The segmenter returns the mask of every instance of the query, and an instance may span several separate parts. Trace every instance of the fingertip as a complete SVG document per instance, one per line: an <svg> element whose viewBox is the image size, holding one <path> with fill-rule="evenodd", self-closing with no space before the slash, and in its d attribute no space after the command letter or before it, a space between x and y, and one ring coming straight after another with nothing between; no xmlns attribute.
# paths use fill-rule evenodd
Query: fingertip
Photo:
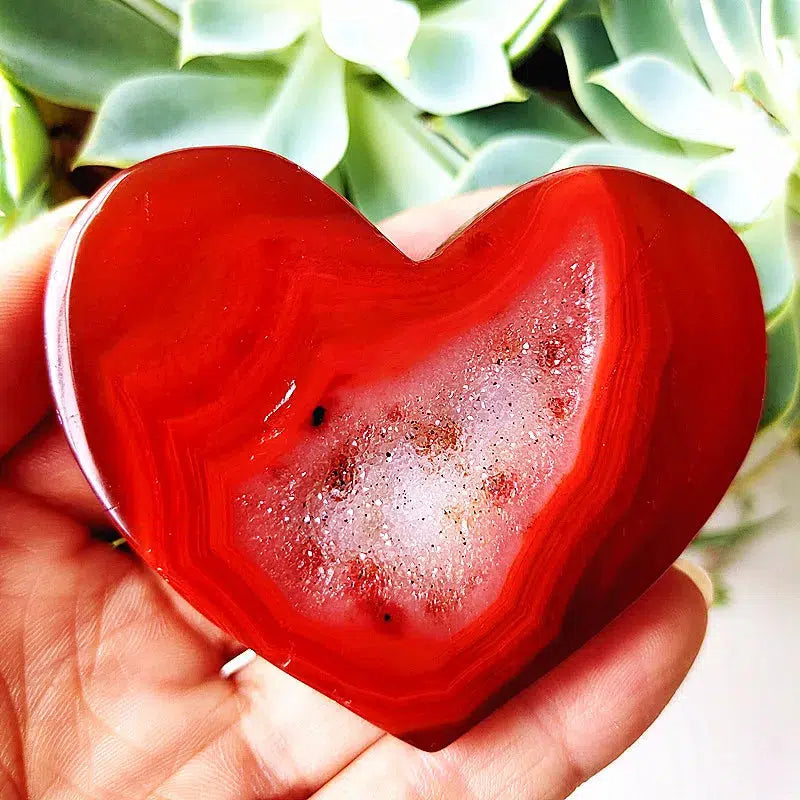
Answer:
<svg viewBox="0 0 800 800"><path fill-rule="evenodd" d="M690 579L702 596L707 610L710 609L714 601L714 586L710 575L697 563L686 557L680 557L672 567Z"/></svg>
<svg viewBox="0 0 800 800"><path fill-rule="evenodd" d="M42 328L43 297L53 255L73 220L85 201L78 199L43 214L32 221L14 230L0 245L0 456L25 436L44 415L50 401L45 364Z"/></svg>
<svg viewBox="0 0 800 800"><path fill-rule="evenodd" d="M62 430L55 417L51 415L10 451L0 462L0 480L18 490L38 499L49 506L91 525L108 524L108 516L86 480L77 463Z"/></svg>
<svg viewBox="0 0 800 800"><path fill-rule="evenodd" d="M700 587L696 581L702 582L699 572L692 573L697 577L691 577L682 566L671 566L661 578L616 620L601 633L598 638L606 637L610 641L617 640L624 644L643 637L650 640L653 653L660 652L663 660L671 662L671 670L677 678L675 688L683 678L695 659L705 637L708 617L707 589Z"/></svg>
<svg viewBox="0 0 800 800"><path fill-rule="evenodd" d="M495 203L510 191L510 187L496 187L462 194L434 204L410 209L400 212L378 224L379 230L402 251L411 258L421 260L427 257L454 233L474 217Z"/></svg>

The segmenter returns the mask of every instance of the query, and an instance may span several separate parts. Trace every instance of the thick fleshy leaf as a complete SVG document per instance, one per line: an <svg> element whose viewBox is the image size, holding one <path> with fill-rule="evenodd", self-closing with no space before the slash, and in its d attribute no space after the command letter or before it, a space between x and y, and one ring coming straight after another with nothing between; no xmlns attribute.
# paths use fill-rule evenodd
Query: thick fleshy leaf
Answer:
<svg viewBox="0 0 800 800"><path fill-rule="evenodd" d="M688 141L727 147L734 147L740 139L743 121L737 108L713 95L695 76L659 56L640 55L631 57L592 76L591 81L613 93L637 119L664 135Z"/></svg>
<svg viewBox="0 0 800 800"><path fill-rule="evenodd" d="M370 219L379 220L406 208L438 201L451 194L455 186L455 176L465 160L419 120L413 108L394 93L368 89L354 80L348 86L348 107L351 123L351 136L342 166L349 196Z"/></svg>
<svg viewBox="0 0 800 800"><path fill-rule="evenodd" d="M800 334L798 330L798 293L795 289L791 298L770 322L767 328L768 361L767 366L767 385L764 406L760 425L765 427L781 419L796 403L800 394Z"/></svg>
<svg viewBox="0 0 800 800"><path fill-rule="evenodd" d="M482 146L458 175L457 190L463 192L496 186L516 186L549 172L558 159L569 147L569 141L546 136L530 134L510 134L492 139Z"/></svg>
<svg viewBox="0 0 800 800"><path fill-rule="evenodd" d="M458 115L434 118L431 123L433 129L466 155L470 155L490 138L501 135L519 133L540 134L575 142L590 136L590 131L554 101L549 100L534 91L524 102L499 104Z"/></svg>
<svg viewBox="0 0 800 800"><path fill-rule="evenodd" d="M762 42L766 64L765 72L768 76L770 95L773 99L773 106L769 109L773 115L782 120L787 127L795 130L800 129L800 4L795 0L763 0L762 13ZM755 90L750 89L754 96L759 97ZM767 79L762 78L766 84Z"/></svg>
<svg viewBox="0 0 800 800"><path fill-rule="evenodd" d="M786 115L785 123L788 128L794 131L800 130L800 45L788 39L778 39L777 44L778 52L781 68L780 74L782 78L784 91L782 96L783 110Z"/></svg>
<svg viewBox="0 0 800 800"><path fill-rule="evenodd" d="M513 99L523 99L513 82L507 60L501 45L495 42L478 28L462 27L423 22L409 52L407 65L398 65L376 69L399 92L420 109L436 114L456 114Z"/></svg>
<svg viewBox="0 0 800 800"><path fill-rule="evenodd" d="M160 2L160 0L120 0L126 5L143 17L169 33L172 37L177 37L179 32L179 17L174 8L167 4Z"/></svg>
<svg viewBox="0 0 800 800"><path fill-rule="evenodd" d="M795 269L793 256L789 241L787 211L784 195L780 195L772 204L763 217L739 233L746 245L756 267L761 288L763 304L767 314L772 314L787 302L795 282Z"/></svg>
<svg viewBox="0 0 800 800"><path fill-rule="evenodd" d="M789 176L799 156L788 143L776 137L758 143L748 142L736 150L706 161L695 173L690 188L694 195L734 226L750 225L763 216L771 204L778 198L784 196Z"/></svg>
<svg viewBox="0 0 800 800"><path fill-rule="evenodd" d="M657 54L690 71L695 67L685 44L676 20L671 10L669 0L646 0L646 2L626 0L600 0L601 15L609 38L619 59L642 53Z"/></svg>
<svg viewBox="0 0 800 800"><path fill-rule="evenodd" d="M573 145L552 168L561 169L573 166L596 164L622 167L652 175L684 189L689 185L692 176L700 161L681 155L674 155L648 149L610 143L600 140L593 140Z"/></svg>
<svg viewBox="0 0 800 800"><path fill-rule="evenodd" d="M325 182L341 195L346 197L346 186L343 173L341 167L338 166L324 178Z"/></svg>
<svg viewBox="0 0 800 800"><path fill-rule="evenodd" d="M277 91L276 83L269 79L185 73L170 73L136 79L123 83L108 96L97 117L78 159L78 164L102 164L118 167L125 167L163 152L189 147L224 144L250 146L258 146L258 136L267 106Z"/></svg>
<svg viewBox="0 0 800 800"><path fill-rule="evenodd" d="M45 128L35 108L27 96L11 83L0 72L0 238L16 225L27 220L43 209L46 172L49 155L49 142Z"/></svg>
<svg viewBox="0 0 800 800"><path fill-rule="evenodd" d="M701 5L701 0L670 0L673 16L687 45L694 63L703 75L709 87L717 93L725 93L733 90L734 78L718 54L709 34Z"/></svg>
<svg viewBox="0 0 800 800"><path fill-rule="evenodd" d="M795 104L800 108L800 45L791 40L785 38L777 39L776 44L780 66L788 87L796 93L795 100Z"/></svg>
<svg viewBox="0 0 800 800"><path fill-rule="evenodd" d="M42 213L48 208L47 198L48 182L44 180L18 205L10 205L1 185L0 186L0 239L12 231L16 226L21 225L33 219ZM2 208L9 208L9 213L4 212Z"/></svg>
<svg viewBox="0 0 800 800"><path fill-rule="evenodd" d="M179 15L183 7L189 0L159 0L160 4L170 10Z"/></svg>
<svg viewBox="0 0 800 800"><path fill-rule="evenodd" d="M482 30L499 43L505 43L524 27L530 19L545 3L541 0L504 0L500 3L495 0L460 0L428 15L427 19L447 24L464 25Z"/></svg>
<svg viewBox="0 0 800 800"><path fill-rule="evenodd" d="M8 199L15 207L23 204L42 182L49 157L49 142L46 130L35 108L29 98L12 84L0 72L0 182ZM10 213L10 209L0 206L0 212Z"/></svg>
<svg viewBox="0 0 800 800"><path fill-rule="evenodd" d="M414 0L417 7L423 12L431 12L445 8L450 5L453 5L461 0Z"/></svg>
<svg viewBox="0 0 800 800"><path fill-rule="evenodd" d="M16 82L35 93L67 106L95 108L106 94L118 83L135 76L168 70L177 64L177 41L171 34L120 0L69 0L0 0L0 64Z"/></svg>
<svg viewBox="0 0 800 800"><path fill-rule="evenodd" d="M765 77L765 72L749 70L740 77L737 88L745 89L754 100L770 114L778 119L782 119L783 97L783 88L777 74L773 73ZM743 98L744 94L739 96Z"/></svg>
<svg viewBox="0 0 800 800"><path fill-rule="evenodd" d="M320 0L320 17L322 33L329 47L343 59L376 68L381 65L406 69L407 56L418 30L420 19L419 12L413 4L404 0L372 0L368 3L358 0Z"/></svg>
<svg viewBox="0 0 800 800"><path fill-rule="evenodd" d="M674 140L663 136L644 125L631 114L614 95L605 88L588 80L596 71L617 63L615 54L599 15L586 14L567 18L556 25L555 32L561 44L568 69L571 88L580 108L597 130L609 140L669 151L679 151L679 146Z"/></svg>
<svg viewBox="0 0 800 800"><path fill-rule="evenodd" d="M318 32L312 30L306 37L302 50L268 109L264 123L259 133L260 146L293 160L318 177L326 176L341 161L347 146L349 129L345 91L344 63L328 49Z"/></svg>
<svg viewBox="0 0 800 800"><path fill-rule="evenodd" d="M323 45L319 37L311 36L283 82L266 77L259 78L185 73L150 77L127 82L113 91L100 111L80 158L80 163L98 163L121 167L167 151L186 147L219 144L246 145L268 149L290 158L318 176L327 175L340 160L346 147L348 131L344 91L343 63Z"/></svg>
<svg viewBox="0 0 800 800"><path fill-rule="evenodd" d="M566 4L568 0L541 0L540 4L524 24L507 42L506 48L509 57L514 64L520 61L531 52Z"/></svg>
<svg viewBox="0 0 800 800"><path fill-rule="evenodd" d="M762 39L768 35L775 40L785 39L793 42L796 48L800 51L800 4L795 0L763 0L761 25L762 29Z"/></svg>
<svg viewBox="0 0 800 800"><path fill-rule="evenodd" d="M316 6L309 0L293 0L292 4L281 0L187 0L182 9L181 22L181 64L199 56L218 55L255 55L289 47L316 19Z"/></svg>
<svg viewBox="0 0 800 800"><path fill-rule="evenodd" d="M800 219L800 178L796 172L789 177L787 185L787 208L793 212L797 219ZM797 248L800 252L800 241L797 241ZM796 238L800 240L800 236Z"/></svg>
<svg viewBox="0 0 800 800"><path fill-rule="evenodd" d="M746 71L759 69L763 61L760 26L760 0L700 0L707 28L712 41L723 62L737 81Z"/></svg>

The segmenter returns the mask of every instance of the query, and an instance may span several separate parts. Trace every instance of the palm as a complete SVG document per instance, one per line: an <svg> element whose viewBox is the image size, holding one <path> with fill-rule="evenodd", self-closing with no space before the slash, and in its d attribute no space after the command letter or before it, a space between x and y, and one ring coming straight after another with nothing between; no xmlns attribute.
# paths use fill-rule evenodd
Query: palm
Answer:
<svg viewBox="0 0 800 800"><path fill-rule="evenodd" d="M220 667L238 651L236 644L189 608L133 556L91 539L87 526L99 513L55 425L35 424L48 412L39 327L42 285L48 257L71 213L64 211L20 232L0 250L0 454L0 558L0 798L220 798L354 798L378 794L383 798L537 798L566 796L574 785L615 757L649 724L682 679L701 642L706 617L699 593L674 569L639 603L572 659L442 753L430 755L413 750L259 659L229 680L220 676ZM393 238L418 255L488 200L483 195L392 223Z"/></svg>
<svg viewBox="0 0 800 800"><path fill-rule="evenodd" d="M377 737L377 732L345 710L266 665L250 666L236 683L219 678L219 668L233 653L232 642L185 610L160 581L132 557L113 551L106 543L90 542L86 528L31 501L7 492L0 496L3 542L0 609L1 667L6 690L0 704L0 728L6 735L7 768L21 796L136 797L141 796L194 797L193 787L203 787L204 799L305 796Z"/></svg>

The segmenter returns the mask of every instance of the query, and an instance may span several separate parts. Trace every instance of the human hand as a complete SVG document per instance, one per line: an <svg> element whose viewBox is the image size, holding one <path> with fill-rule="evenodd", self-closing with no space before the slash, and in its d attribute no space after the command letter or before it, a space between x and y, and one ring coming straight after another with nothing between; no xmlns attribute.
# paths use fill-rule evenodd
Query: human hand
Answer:
<svg viewBox="0 0 800 800"><path fill-rule="evenodd" d="M89 528L106 524L100 507L82 477L50 408L41 329L43 291L51 255L79 206L73 204L43 217L0 244L0 800L49 798L253 800L303 798L330 800L377 797L383 800L520 800L564 797L630 745L655 718L683 679L701 644L706 624L706 600L691 579L673 567L649 592L572 657L445 750L432 754L414 750L258 658L228 679L219 670L242 648L196 613L136 557L91 537ZM384 225L385 232L410 255L421 258L461 224L500 195L490 190L398 216ZM697 579L709 595L708 578Z"/></svg>

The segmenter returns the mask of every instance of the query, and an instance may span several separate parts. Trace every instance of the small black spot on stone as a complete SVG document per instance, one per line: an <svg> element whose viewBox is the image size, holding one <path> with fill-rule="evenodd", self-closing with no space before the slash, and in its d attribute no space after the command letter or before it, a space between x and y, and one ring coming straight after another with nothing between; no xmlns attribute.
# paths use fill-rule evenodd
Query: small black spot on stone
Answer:
<svg viewBox="0 0 800 800"><path fill-rule="evenodd" d="M385 622L390 622L392 618L390 613L385 613L383 618Z"/></svg>
<svg viewBox="0 0 800 800"><path fill-rule="evenodd" d="M323 422L325 417L326 411L325 407L318 406L314 408L312 413L311 422L312 426L319 427Z"/></svg>

